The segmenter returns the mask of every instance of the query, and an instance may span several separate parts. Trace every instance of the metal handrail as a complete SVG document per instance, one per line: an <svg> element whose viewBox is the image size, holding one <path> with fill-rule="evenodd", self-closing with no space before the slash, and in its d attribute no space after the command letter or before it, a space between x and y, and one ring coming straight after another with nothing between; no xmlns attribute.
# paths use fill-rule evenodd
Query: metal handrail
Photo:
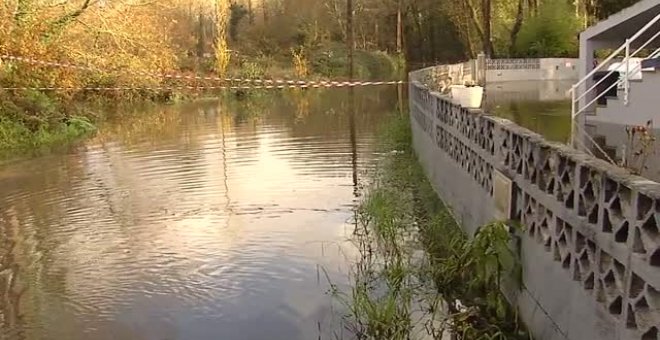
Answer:
<svg viewBox="0 0 660 340"><path fill-rule="evenodd" d="M630 59L635 56L652 42L660 36L660 31L657 32L640 47L631 53L630 49L632 43L639 39L643 34L660 21L660 14L651 20L635 34L626 40L624 44L618 48L584 77L571 87L571 131L575 131L576 126L580 126L575 122L578 115L585 111L615 87L618 87L622 82L624 85L624 105L628 105L629 97L631 75L637 72L642 66L641 64L633 66L631 71ZM619 78L605 90L598 94L585 105L581 107L580 102L586 98L588 94L597 89L598 86L618 70L613 69L582 93L578 93L579 88L594 76L598 72L609 65L610 62L624 51L625 57L622 62L625 63L625 75ZM597 148L607 157L608 161L614 162L584 130L584 133ZM660 48L651 53L648 59L660 56ZM573 136L573 143L576 142Z"/></svg>
<svg viewBox="0 0 660 340"><path fill-rule="evenodd" d="M573 118L580 114L603 97L611 90L619 85L623 82L627 85L629 81L629 74L633 74L642 68L641 64L633 66L633 68L629 70L629 60L625 60L627 68L625 77L619 79L602 92L576 112L573 114ZM612 74L618 71L612 70L604 77L598 81L594 87L598 85L604 81L608 77ZM654 58L660 55L660 48L651 53L648 58ZM579 102L580 100L584 98L590 89L574 100L575 103ZM660 31L655 35L660 37ZM624 102L627 102L627 98L624 98ZM623 95L627 97L627 93Z"/></svg>
<svg viewBox="0 0 660 340"><path fill-rule="evenodd" d="M614 58L620 53L624 51L626 44L623 44L604 61L597 67L579 81L573 86L580 86L589 79L597 72L599 71L600 67L610 61ZM657 16L648 23L643 28L630 38L629 37L628 42L633 42L649 29L656 23L660 21L660 14Z"/></svg>
<svg viewBox="0 0 660 340"><path fill-rule="evenodd" d="M653 41L660 36L660 31L659 31L645 43L631 54L629 53L629 57L623 61L626 61L626 67L628 67L630 58L634 57L638 53L649 45ZM584 98L587 94L593 90L604 81L604 80L615 72L619 72L615 70L611 70L606 76L602 78L592 86L583 93L583 94L574 100L579 101ZM660 48L651 54L648 58L652 58L660 52ZM627 74L635 73L637 70L631 72L627 68L626 73ZM601 65L605 64L604 61ZM625 45L624 43L624 47L628 47Z"/></svg>
<svg viewBox="0 0 660 340"><path fill-rule="evenodd" d="M583 131L584 134L589 140L607 159L609 161L613 164L615 163L600 147L586 131ZM649 55L648 59L652 59L660 56L660 48L659 48L653 52ZM603 93L603 94L608 92L612 89L620 84L622 80L618 80L618 81L610 85ZM602 95L592 100L582 109L578 113L578 114L588 107L594 104L598 99L602 98ZM579 128L580 124L574 124L575 115L572 121L572 132L576 127ZM635 66L631 72L632 73L637 72L637 68L642 68L641 62L640 64ZM575 110L575 106L576 102L575 101L571 104L573 105L573 110Z"/></svg>
<svg viewBox="0 0 660 340"><path fill-rule="evenodd" d="M610 90L614 87L624 82L624 101L627 105L629 87L630 74L636 72L639 66L635 66L634 72L630 72L630 59L636 55L653 41L660 36L660 31L658 32L632 53L630 53L630 44L636 40L656 23L660 21L660 15L658 15L650 21L641 29L621 46L584 77L571 87L572 99L572 119L574 120L579 114L583 112L595 102L606 94ZM625 57L622 62L624 62L626 67L625 76L619 79L605 91L597 95L595 99L590 101L587 105L580 107L579 102L599 86L602 82L616 71L614 70L609 71L607 75L583 92L582 94L578 95L578 87L584 84L598 72L607 66L610 61L617 57L620 53L625 51ZM651 56L660 54L660 49L651 54Z"/></svg>

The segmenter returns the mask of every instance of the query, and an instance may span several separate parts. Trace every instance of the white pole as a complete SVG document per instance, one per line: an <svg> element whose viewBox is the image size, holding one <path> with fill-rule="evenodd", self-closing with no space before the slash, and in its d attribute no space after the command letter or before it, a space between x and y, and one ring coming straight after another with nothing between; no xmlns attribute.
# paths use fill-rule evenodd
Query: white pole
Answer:
<svg viewBox="0 0 660 340"><path fill-rule="evenodd" d="M577 86L573 85L571 89L571 106L572 104L571 113L571 146L575 148L575 124L577 108L576 107L576 96Z"/></svg>
<svg viewBox="0 0 660 340"><path fill-rule="evenodd" d="M629 75L630 69L630 40L626 38L625 49L625 66L624 89L624 105L626 106L628 105L629 95L629 81L630 73Z"/></svg>

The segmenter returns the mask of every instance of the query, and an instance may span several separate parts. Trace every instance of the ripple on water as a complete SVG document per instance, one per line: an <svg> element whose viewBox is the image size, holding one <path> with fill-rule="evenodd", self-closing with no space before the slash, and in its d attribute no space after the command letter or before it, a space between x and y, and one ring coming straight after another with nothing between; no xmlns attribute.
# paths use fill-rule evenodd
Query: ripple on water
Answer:
<svg viewBox="0 0 660 340"><path fill-rule="evenodd" d="M316 335L319 320L329 313L329 302L318 276L321 266L339 277L345 259L340 251L328 251L346 240L345 225L355 204L353 176L355 156L360 177L372 167L375 119L356 119L359 132L352 145L345 116L309 115L301 121L295 119L283 101L280 108L254 121L237 122L232 116L215 112L218 103L201 104L204 113L184 107L161 114L178 117L159 120L152 126L133 126L128 123L67 154L8 164L2 173L17 173L21 176L0 176L0 293L0 323L0 334L33 334L27 337L69 339L154 338L172 337L182 339L246 339L255 338L306 339ZM159 121L179 124L160 126Z"/></svg>

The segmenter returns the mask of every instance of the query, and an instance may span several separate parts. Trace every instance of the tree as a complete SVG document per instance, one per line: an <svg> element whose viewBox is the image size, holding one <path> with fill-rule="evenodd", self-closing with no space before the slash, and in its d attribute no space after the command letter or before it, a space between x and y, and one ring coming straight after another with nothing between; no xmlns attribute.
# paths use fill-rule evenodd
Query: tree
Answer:
<svg viewBox="0 0 660 340"><path fill-rule="evenodd" d="M579 29L579 19L572 15L566 15L571 12L572 8L562 1L546 1L539 8L539 14L530 18L522 27L517 45L517 51L519 55L534 57L544 57L548 56L561 57L573 57L577 55L577 41L576 37Z"/></svg>
<svg viewBox="0 0 660 340"><path fill-rule="evenodd" d="M216 8L216 22L215 55L216 59L215 66L215 70L219 76L225 76L230 60L230 53L227 42L227 27L230 14L229 9L229 0L216 0L215 4Z"/></svg>

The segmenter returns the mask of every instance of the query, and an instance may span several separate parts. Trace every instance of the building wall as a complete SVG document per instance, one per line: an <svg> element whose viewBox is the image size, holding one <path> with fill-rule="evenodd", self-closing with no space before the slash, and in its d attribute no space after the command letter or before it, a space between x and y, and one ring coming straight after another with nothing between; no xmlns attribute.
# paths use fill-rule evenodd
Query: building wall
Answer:
<svg viewBox="0 0 660 340"><path fill-rule="evenodd" d="M452 210L467 232L472 235L478 227L501 217L495 202L511 198L510 210L503 213L521 225L514 228L513 237L519 238L523 278L521 287L505 291L536 339L600 339L604 340L655 339L660 325L660 240L660 184L630 175L623 170L559 144L549 143L540 136L509 121L462 108L441 94L432 92L419 82L412 82L409 87L410 109L414 146L420 161L436 191ZM511 181L511 192L502 191L493 183L500 174Z"/></svg>

